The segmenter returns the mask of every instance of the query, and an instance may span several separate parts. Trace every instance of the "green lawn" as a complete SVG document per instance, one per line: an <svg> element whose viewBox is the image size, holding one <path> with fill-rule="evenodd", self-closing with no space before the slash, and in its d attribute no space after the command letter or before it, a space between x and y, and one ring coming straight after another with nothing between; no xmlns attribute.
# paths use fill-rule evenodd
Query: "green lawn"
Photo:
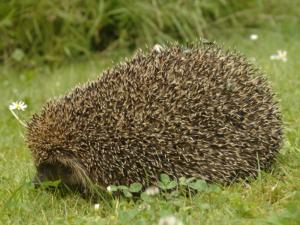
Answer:
<svg viewBox="0 0 300 225"><path fill-rule="evenodd" d="M100 206L99 210L95 210L93 204L75 195L60 196L46 191L34 189L30 183L35 171L32 158L29 151L24 142L24 130L7 109L10 103L17 100L24 100L28 105L27 111L18 114L23 120L29 119L31 114L39 110L46 100L64 93L75 85L94 78L116 61L122 60L123 56L131 55L125 51L118 53L96 56L88 62L75 62L60 68L49 69L45 67L40 69L28 69L20 71L4 66L0 67L0 164L0 224L7 224L156 224L161 217L168 215L174 215L185 224L300 224L300 62L298 58L300 50L299 34L295 32L288 32L262 31L258 30L259 39L255 41L251 41L247 32L234 32L226 37L213 37L224 43L226 47L232 46L249 57L256 57L256 63L267 75L276 93L282 110L285 127L285 142L272 173L263 173L254 181L247 185L240 183L227 187L222 187L220 191L213 193L200 193L188 197L181 195L176 197L169 194L161 194L151 198L146 201L140 200L135 201L123 198L115 198L109 201L99 201ZM270 55L275 54L278 49L288 50L288 62L270 61Z"/></svg>

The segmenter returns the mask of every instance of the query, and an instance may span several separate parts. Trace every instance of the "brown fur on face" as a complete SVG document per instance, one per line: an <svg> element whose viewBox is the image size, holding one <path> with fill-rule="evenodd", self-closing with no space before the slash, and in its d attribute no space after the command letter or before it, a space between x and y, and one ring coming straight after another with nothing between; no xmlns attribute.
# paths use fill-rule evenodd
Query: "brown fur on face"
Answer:
<svg viewBox="0 0 300 225"><path fill-rule="evenodd" d="M84 192L90 189L88 177L87 177L86 173L82 167L72 159L62 159L53 161L53 160L43 162L37 166L37 173L34 182L37 186L41 183L47 181L60 181L62 185L68 189L75 191Z"/></svg>

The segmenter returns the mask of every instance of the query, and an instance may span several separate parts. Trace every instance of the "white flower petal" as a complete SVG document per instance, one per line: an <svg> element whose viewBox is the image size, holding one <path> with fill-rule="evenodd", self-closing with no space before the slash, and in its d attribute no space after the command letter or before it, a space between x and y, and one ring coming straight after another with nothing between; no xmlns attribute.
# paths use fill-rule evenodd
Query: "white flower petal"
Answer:
<svg viewBox="0 0 300 225"><path fill-rule="evenodd" d="M286 56L287 55L287 51L283 50L279 50L277 51L278 55L282 56Z"/></svg>
<svg viewBox="0 0 300 225"><path fill-rule="evenodd" d="M270 56L271 61L272 60L274 60L278 59L278 55L274 55L274 54Z"/></svg>
<svg viewBox="0 0 300 225"><path fill-rule="evenodd" d="M158 225L183 225L183 223L174 216L173 215L169 215L171 216L164 217L159 220Z"/></svg>
<svg viewBox="0 0 300 225"><path fill-rule="evenodd" d="M12 110L16 110L14 109L18 110L25 111L25 110L27 107L27 105L22 101L17 101L19 102L14 102L9 105L9 109Z"/></svg>
<svg viewBox="0 0 300 225"><path fill-rule="evenodd" d="M9 105L9 109L12 110L16 109L16 103L14 101L13 103Z"/></svg>
<svg viewBox="0 0 300 225"><path fill-rule="evenodd" d="M150 195L148 196L152 196L158 194L159 194L159 188L154 186L150 187L149 187L145 190L145 194Z"/></svg>
<svg viewBox="0 0 300 225"><path fill-rule="evenodd" d="M95 203L94 208L96 211L99 210L100 206L100 204L96 204Z"/></svg>
<svg viewBox="0 0 300 225"><path fill-rule="evenodd" d="M271 55L270 58L272 60L280 60L284 62L288 61L287 60L287 51L283 50L277 50L277 54Z"/></svg>
<svg viewBox="0 0 300 225"><path fill-rule="evenodd" d="M27 106L24 102L20 102L20 108L23 112L27 107Z"/></svg>
<svg viewBox="0 0 300 225"><path fill-rule="evenodd" d="M250 37L251 40L257 40L258 39L258 35L256 34L251 34Z"/></svg>

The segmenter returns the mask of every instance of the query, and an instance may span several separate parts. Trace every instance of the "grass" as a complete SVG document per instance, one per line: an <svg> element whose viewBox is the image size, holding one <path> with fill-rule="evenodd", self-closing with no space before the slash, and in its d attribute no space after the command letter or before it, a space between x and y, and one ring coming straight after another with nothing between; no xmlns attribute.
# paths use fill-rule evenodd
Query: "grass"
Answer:
<svg viewBox="0 0 300 225"><path fill-rule="evenodd" d="M299 1L292 0L287 3L280 0L246 0L242 1L228 0L203 0L199 1L191 0L138 1L132 0L91 0L87 1L75 0L71 2L67 0L8 0L2 0L0 4L0 56L0 62L5 62L20 67L34 67L41 63L54 64L80 57L88 57L92 52L101 51L108 48L114 50L124 46L132 49L145 43L152 45L156 42L171 40L181 41L192 40L200 36L210 35L212 28L220 30L220 29L234 26L242 28L246 25L248 27L258 27L266 22L275 24L284 19L293 20L299 23Z"/></svg>
<svg viewBox="0 0 300 225"><path fill-rule="evenodd" d="M92 204L76 195L62 196L33 188L30 182L35 172L32 158L29 151L24 142L24 130L8 111L7 107L14 100L24 100L28 105L28 109L19 116L24 119L29 119L30 115L39 110L45 101L49 98L62 94L76 84L95 78L102 71L113 64L112 60L119 61L124 56L129 54L126 50L107 55L98 56L88 62L77 62L57 68L49 68L45 67L19 71L5 66L1 66L0 83L1 94L0 99L0 190L0 224L7 224L151 224L155 224L162 217L166 215L174 215L185 224L300 224L300 95L300 62L298 58L300 49L299 34L293 28L288 31L280 32L256 30L260 38L255 42L249 40L249 32L230 32L227 36L213 37L229 46L234 47L248 56L256 58L256 62L267 75L279 99L285 125L285 141L272 173L263 173L246 187L243 183L237 183L227 187L222 187L220 191L213 193L199 193L194 196L187 197L182 195L175 197L168 194L162 194L144 201L140 199L136 201L123 198L115 198L106 202L100 201L100 209L96 212ZM270 61L269 56L275 53L277 49L284 49L288 51L288 62Z"/></svg>

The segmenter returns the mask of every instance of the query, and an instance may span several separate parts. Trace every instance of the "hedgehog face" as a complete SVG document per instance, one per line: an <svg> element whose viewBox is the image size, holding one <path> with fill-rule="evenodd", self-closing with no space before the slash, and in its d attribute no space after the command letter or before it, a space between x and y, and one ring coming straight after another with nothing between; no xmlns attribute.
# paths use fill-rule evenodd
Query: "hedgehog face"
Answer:
<svg viewBox="0 0 300 225"><path fill-rule="evenodd" d="M47 163L42 163L42 164L38 166L37 171L36 180L41 182L48 181L52 181L61 180L63 183L68 184L75 184L76 182L75 178L74 180L74 175L72 170L71 169L71 168L66 166L61 163L49 163L45 162Z"/></svg>
<svg viewBox="0 0 300 225"><path fill-rule="evenodd" d="M56 161L47 161L43 162L37 166L37 174L35 178L34 179L34 184L38 186L41 182L50 181L55 181L60 180L63 187L69 189L73 191L77 191L81 192L85 190L87 186L85 171L79 165L79 164L69 159L68 160Z"/></svg>

